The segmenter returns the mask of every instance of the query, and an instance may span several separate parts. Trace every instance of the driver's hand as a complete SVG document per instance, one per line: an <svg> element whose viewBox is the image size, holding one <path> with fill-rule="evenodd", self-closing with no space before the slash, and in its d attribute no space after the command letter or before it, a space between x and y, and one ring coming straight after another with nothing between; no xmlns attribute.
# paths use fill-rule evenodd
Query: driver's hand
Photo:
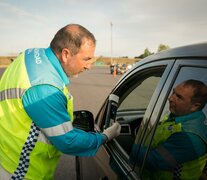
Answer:
<svg viewBox="0 0 207 180"><path fill-rule="evenodd" d="M107 136L108 139L106 140L109 141L114 138L118 136L120 133L121 129L121 125L117 122L116 121L113 125L103 131L103 134Z"/></svg>

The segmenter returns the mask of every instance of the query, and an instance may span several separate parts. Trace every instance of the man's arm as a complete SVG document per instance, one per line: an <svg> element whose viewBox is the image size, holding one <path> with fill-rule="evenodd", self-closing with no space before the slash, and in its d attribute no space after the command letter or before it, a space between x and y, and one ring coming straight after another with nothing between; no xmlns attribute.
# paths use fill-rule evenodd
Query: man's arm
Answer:
<svg viewBox="0 0 207 180"><path fill-rule="evenodd" d="M40 85L31 88L24 93L23 100L23 104L26 111L32 120L41 130L48 138L51 143L58 149L64 153L72 155L82 156L80 155L88 156L95 155L97 151L101 144L105 142L107 138L105 135L98 133L87 133L79 129L73 128L70 118L67 111L67 102L66 98L62 92L58 89L52 86L48 85ZM57 129L62 128L60 132L65 132L63 133L55 134L55 131L47 131L53 129ZM65 130L64 126L67 126Z"/></svg>

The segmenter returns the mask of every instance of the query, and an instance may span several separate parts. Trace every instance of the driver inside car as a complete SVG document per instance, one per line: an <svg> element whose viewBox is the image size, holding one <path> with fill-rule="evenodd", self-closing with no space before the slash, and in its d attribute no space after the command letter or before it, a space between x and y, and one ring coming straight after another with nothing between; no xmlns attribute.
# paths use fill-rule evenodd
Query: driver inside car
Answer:
<svg viewBox="0 0 207 180"><path fill-rule="evenodd" d="M155 180L170 179L199 179L206 163L207 155L207 122L206 117L202 110L206 104L207 98L207 86L201 81L191 79L183 82L175 87L172 93L168 99L170 114L164 116L157 126L145 163L145 169L143 172L143 179L151 179ZM150 136L148 136L144 145L134 144L130 156L130 163L140 165L142 164L150 142Z"/></svg>

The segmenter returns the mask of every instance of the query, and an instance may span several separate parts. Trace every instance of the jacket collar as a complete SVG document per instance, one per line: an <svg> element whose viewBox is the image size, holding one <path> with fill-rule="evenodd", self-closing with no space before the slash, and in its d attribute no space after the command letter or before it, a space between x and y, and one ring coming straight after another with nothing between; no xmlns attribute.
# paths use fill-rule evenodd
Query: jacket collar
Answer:
<svg viewBox="0 0 207 180"><path fill-rule="evenodd" d="M54 53L53 52L51 48L49 46L45 51L46 55L51 63L58 73L66 85L70 84L69 83L69 80L60 63L58 59Z"/></svg>
<svg viewBox="0 0 207 180"><path fill-rule="evenodd" d="M169 121L175 121L176 123L180 123L191 120L196 119L199 117L203 116L203 112L201 111L197 111L183 116L177 116L177 117L171 113L169 117Z"/></svg>

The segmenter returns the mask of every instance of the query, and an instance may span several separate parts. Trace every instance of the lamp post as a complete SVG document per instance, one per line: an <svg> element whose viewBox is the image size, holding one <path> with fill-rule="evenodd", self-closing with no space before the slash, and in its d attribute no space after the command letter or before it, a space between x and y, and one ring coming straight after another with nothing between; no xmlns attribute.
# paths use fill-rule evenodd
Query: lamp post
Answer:
<svg viewBox="0 0 207 180"><path fill-rule="evenodd" d="M110 25L111 29L110 27L111 31L111 64L113 64L112 53L113 53L112 50L112 44L113 46L112 41L112 29L113 25L111 21L110 23Z"/></svg>

